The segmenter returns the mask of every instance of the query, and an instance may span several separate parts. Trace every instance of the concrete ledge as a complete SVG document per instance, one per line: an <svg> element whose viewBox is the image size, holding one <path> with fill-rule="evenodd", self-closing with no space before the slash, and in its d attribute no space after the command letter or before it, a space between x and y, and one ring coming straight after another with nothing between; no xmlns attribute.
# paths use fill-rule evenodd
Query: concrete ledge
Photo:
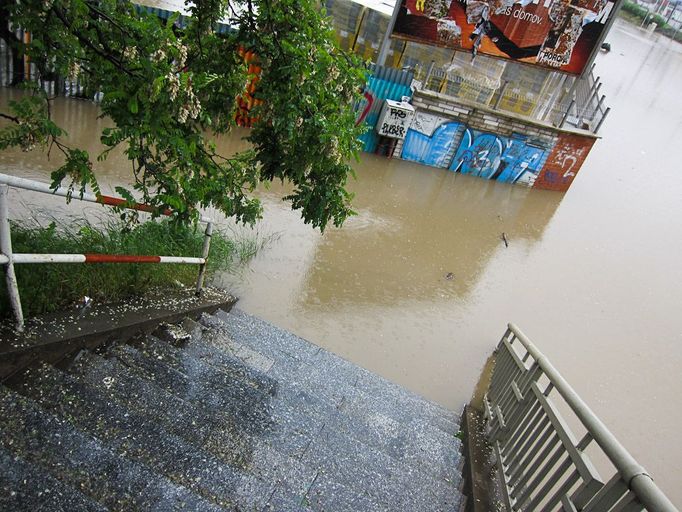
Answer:
<svg viewBox="0 0 682 512"><path fill-rule="evenodd" d="M462 419L462 427L464 435L464 444L463 451L465 458L465 462L463 470L464 485L463 492L467 497L466 507L460 512L498 512L504 509L497 484L496 467L491 448L486 439L483 432L484 424L482 414L467 404L464 411Z"/></svg>
<svg viewBox="0 0 682 512"><path fill-rule="evenodd" d="M205 288L201 298L194 297L193 289L187 288L170 292L166 291L119 303L94 305L79 317L80 311L66 311L28 319L26 333L18 334L8 325L0 326L0 382L38 360L54 363L83 348L93 349L101 345L115 341L124 341L138 334L151 332L162 322L175 323L186 317L197 318L203 313L212 313L219 309L229 311L239 299L219 289Z"/></svg>

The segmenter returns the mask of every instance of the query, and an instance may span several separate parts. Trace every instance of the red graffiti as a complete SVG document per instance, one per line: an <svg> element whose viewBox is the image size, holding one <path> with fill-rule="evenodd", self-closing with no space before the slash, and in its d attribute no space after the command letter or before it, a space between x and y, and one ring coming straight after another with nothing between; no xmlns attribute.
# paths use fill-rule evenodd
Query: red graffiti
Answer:
<svg viewBox="0 0 682 512"><path fill-rule="evenodd" d="M360 125L364 120L367 116L374 102L374 98L369 91L365 91L364 96L367 100L367 104L362 113L356 122L356 126Z"/></svg>

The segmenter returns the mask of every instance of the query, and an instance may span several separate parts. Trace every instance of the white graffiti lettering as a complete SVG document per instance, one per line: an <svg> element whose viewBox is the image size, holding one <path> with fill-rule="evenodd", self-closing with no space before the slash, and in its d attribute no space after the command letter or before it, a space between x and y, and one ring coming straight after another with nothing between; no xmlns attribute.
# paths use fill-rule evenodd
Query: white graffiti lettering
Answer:
<svg viewBox="0 0 682 512"><path fill-rule="evenodd" d="M574 172L572 172L573 167L577 164L577 160L575 156L568 155L570 156L566 156L561 164L562 171L565 167L566 163L570 160L572 161L570 165L566 171L564 172L563 177L566 178L571 176L575 176L577 174Z"/></svg>
<svg viewBox="0 0 682 512"><path fill-rule="evenodd" d="M543 21L543 17L533 13L525 11L519 8L515 9L511 6L507 6L502 13L507 16L510 16L516 19L529 22L535 24L541 24Z"/></svg>

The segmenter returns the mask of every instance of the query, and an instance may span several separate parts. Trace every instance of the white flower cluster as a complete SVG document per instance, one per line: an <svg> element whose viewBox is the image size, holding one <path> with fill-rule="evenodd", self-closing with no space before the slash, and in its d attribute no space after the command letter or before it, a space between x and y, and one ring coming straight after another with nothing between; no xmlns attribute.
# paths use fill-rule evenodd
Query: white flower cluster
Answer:
<svg viewBox="0 0 682 512"><path fill-rule="evenodd" d="M139 56L136 46L131 46L133 47L126 47L123 53L123 56L125 60L130 61L136 61L138 58L138 54Z"/></svg>
<svg viewBox="0 0 682 512"><path fill-rule="evenodd" d="M187 47L180 42L178 42L177 47L179 54L177 61L177 65L178 69L180 69L184 68L186 61L188 53L188 51Z"/></svg>
<svg viewBox="0 0 682 512"><path fill-rule="evenodd" d="M166 53L163 49L159 48L151 54L150 59L154 62L156 63L160 62L166 58Z"/></svg>
<svg viewBox="0 0 682 512"><path fill-rule="evenodd" d="M68 79L71 81L75 81L78 77L80 73L81 69L81 67L79 63L75 61L70 64L70 66L68 72Z"/></svg>
<svg viewBox="0 0 682 512"><path fill-rule="evenodd" d="M178 120L184 124L188 118L195 119L199 116L201 109L201 105L198 99L192 90L191 85L189 83L185 93L186 98L178 112Z"/></svg>
<svg viewBox="0 0 682 512"><path fill-rule="evenodd" d="M334 162L338 164L341 160L341 155L339 151L339 142L338 138L334 137L330 141L328 145L328 150L329 156Z"/></svg>
<svg viewBox="0 0 682 512"><path fill-rule="evenodd" d="M180 85L179 79L177 74L171 71L166 77L168 85L168 90L171 101L174 101L179 91Z"/></svg>

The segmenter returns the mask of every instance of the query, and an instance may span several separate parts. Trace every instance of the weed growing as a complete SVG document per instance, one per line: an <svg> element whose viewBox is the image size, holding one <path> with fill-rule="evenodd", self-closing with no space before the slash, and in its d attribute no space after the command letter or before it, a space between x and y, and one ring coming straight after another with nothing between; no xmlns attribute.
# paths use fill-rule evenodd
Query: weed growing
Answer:
<svg viewBox="0 0 682 512"><path fill-rule="evenodd" d="M192 286L196 281L199 266L182 264L22 264L15 265L24 314L28 316L68 308L87 295L97 302L111 302L144 294L152 289L183 285ZM203 226L181 226L167 220L146 222L129 227L118 221L107 221L94 224L85 220L67 222L53 222L46 226L35 223L12 223L12 240L14 253L81 254L86 253L178 256L201 256L203 242ZM259 241L244 237L236 238L214 229L207 269L207 277L219 271L233 271L254 256L262 245ZM10 311L5 285L0 287L0 316L8 316Z"/></svg>

